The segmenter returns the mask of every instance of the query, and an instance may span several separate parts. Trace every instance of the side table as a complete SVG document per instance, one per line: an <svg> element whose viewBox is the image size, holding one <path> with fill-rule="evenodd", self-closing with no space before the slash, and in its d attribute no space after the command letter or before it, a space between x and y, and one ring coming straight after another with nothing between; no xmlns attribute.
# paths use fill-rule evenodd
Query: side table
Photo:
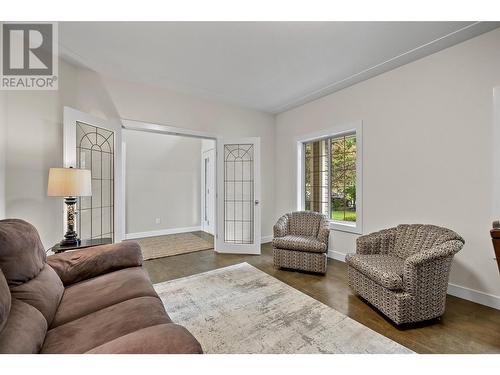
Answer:
<svg viewBox="0 0 500 375"><path fill-rule="evenodd" d="M97 238L99 239L95 239L81 240L80 245L61 246L59 243L55 245L47 251L47 252L51 250L55 253L59 253L64 252L69 250L73 250L82 249L95 246L103 245L112 243L112 239L110 238Z"/></svg>

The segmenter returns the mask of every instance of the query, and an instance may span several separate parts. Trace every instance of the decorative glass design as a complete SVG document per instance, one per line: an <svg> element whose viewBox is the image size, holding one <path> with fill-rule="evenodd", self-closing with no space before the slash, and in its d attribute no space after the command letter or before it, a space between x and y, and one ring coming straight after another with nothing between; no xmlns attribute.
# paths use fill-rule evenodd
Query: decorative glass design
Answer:
<svg viewBox="0 0 500 375"><path fill-rule="evenodd" d="M240 244L254 244L254 146L251 144L229 144L224 146L224 241L229 243Z"/></svg>
<svg viewBox="0 0 500 375"><path fill-rule="evenodd" d="M82 239L109 238L114 239L114 132L84 123L77 121L76 138L77 167L91 170L92 180L92 196L88 197L80 197L77 204L78 222L78 233Z"/></svg>

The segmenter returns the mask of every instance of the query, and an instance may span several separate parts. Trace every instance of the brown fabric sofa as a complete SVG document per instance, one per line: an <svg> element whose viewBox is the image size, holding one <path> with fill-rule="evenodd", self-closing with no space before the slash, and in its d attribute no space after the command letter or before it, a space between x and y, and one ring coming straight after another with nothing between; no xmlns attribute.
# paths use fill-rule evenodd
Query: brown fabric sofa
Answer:
<svg viewBox="0 0 500 375"><path fill-rule="evenodd" d="M184 327L174 324L167 314L146 273L142 268L142 255L138 243L130 242L101 246L58 254L47 257L36 229L25 221L14 219L0 220L0 353L201 353L202 349L197 341Z"/></svg>

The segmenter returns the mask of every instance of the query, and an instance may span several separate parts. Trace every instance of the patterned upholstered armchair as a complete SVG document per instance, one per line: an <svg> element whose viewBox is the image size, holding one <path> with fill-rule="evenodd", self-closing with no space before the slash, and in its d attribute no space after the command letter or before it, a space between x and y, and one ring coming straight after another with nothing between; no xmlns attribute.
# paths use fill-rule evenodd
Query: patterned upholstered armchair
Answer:
<svg viewBox="0 0 500 375"><path fill-rule="evenodd" d="M416 322L439 317L444 313L450 268L454 254L463 248L464 241L458 234L448 229L430 225L411 224L413 225L402 225L367 235L358 237L356 254L347 255L346 260L348 267L348 282L352 289L387 316L397 324Z"/></svg>
<svg viewBox="0 0 500 375"><path fill-rule="evenodd" d="M280 218L274 227L273 251L274 265L276 267L289 268L326 274L328 244L329 236L329 222L326 216L315 212L301 211L286 214Z"/></svg>

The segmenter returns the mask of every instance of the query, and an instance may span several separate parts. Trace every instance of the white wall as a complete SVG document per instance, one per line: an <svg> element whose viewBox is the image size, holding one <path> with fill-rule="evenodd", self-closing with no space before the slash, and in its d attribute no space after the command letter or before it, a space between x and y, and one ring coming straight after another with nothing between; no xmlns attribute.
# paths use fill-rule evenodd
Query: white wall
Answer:
<svg viewBox="0 0 500 375"><path fill-rule="evenodd" d="M7 217L24 219L34 224L38 229L45 247L49 247L62 238L62 230L63 226L62 215L63 204L62 199L47 197L47 188L48 168L56 166L62 166L62 107L67 104L73 104L74 78L74 68L68 64L60 63L59 91L6 91L6 119L7 123L6 136L6 180L5 193L6 197L5 206Z"/></svg>
<svg viewBox="0 0 500 375"><path fill-rule="evenodd" d="M7 217L18 217L31 221L39 230L46 248L62 237L62 199L46 197L47 172L49 167L62 165L62 110L64 105L107 119L125 118L181 127L228 136L260 136L262 140L262 236L270 236L276 218L285 211L295 210L295 137L304 134L354 120L364 120L364 233L404 222L431 222L449 227L463 235L468 244L456 257L451 276L452 283L500 297L500 283L488 234L491 222L492 150L491 134L492 112L492 88L500 85L500 30L496 30L282 114L275 119L271 115L193 97L162 89L113 80L60 60L60 89L55 92L6 92L6 121L5 208ZM332 235L332 249L342 253L354 251L356 236L335 231Z"/></svg>
<svg viewBox="0 0 500 375"><path fill-rule="evenodd" d="M491 223L492 147L490 140L492 124L492 88L500 83L500 30L496 30L315 101L278 115L276 128L275 179L276 217L285 212L296 209L295 138L299 135L362 119L364 126L363 190L364 234L401 223L432 223L453 229L465 238L466 246L455 258L451 274L451 283L482 292L483 302L500 305L500 277L494 261L489 231ZM331 249L339 253L355 252L356 235L336 231L331 234Z"/></svg>
<svg viewBox="0 0 500 375"><path fill-rule="evenodd" d="M62 121L63 107L67 106L106 119L126 118L200 130L227 136L260 136L262 140L263 160L272 160L274 140L274 117L260 112L200 99L166 90L107 79L95 73L60 60L59 65L59 91L6 91L7 118L6 141L5 207L6 216L24 219L37 226L46 249L63 237L63 199L46 197L47 175L49 167L62 166ZM274 206L274 163L264 163L263 168L263 235L270 235L272 231Z"/></svg>
<svg viewBox="0 0 500 375"><path fill-rule="evenodd" d="M7 120L7 110L6 101L7 97L5 91L0 91L0 220L6 217L5 205L6 165L6 144L7 126L6 122Z"/></svg>
<svg viewBox="0 0 500 375"><path fill-rule="evenodd" d="M6 103L7 109L6 166L5 208L7 217L27 220L38 229L43 243L46 248L50 247L61 239L63 234L63 199L47 197L48 168L62 166L63 162L62 146L63 124L63 106L69 106L105 118L119 118L98 75L60 60L59 65L59 91L6 91Z"/></svg>
<svg viewBox="0 0 500 375"><path fill-rule="evenodd" d="M200 198L201 180L201 139L166 135L138 131L124 130L124 138L126 145L126 234L192 227L200 227L201 207ZM160 223L156 223L156 218L160 218Z"/></svg>
<svg viewBox="0 0 500 375"><path fill-rule="evenodd" d="M493 181L491 194L492 198L492 215L495 220L500 220L500 145L500 86L494 88L494 100L493 98L494 114L493 127L491 137L492 155L492 171Z"/></svg>
<svg viewBox="0 0 500 375"><path fill-rule="evenodd" d="M198 98L189 95L173 92L168 90L110 79L103 78L108 92L118 113L122 118L172 126L206 132L216 135L231 137L261 137L262 183L262 236L271 236L274 223L274 163L270 162L274 159L275 129L274 116L260 112Z"/></svg>

